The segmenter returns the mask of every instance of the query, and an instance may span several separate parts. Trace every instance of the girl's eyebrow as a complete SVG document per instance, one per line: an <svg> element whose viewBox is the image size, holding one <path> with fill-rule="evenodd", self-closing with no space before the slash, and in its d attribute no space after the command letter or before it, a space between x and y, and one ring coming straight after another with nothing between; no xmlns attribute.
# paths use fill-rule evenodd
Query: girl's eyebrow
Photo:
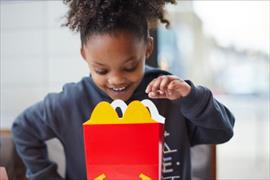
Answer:
<svg viewBox="0 0 270 180"><path fill-rule="evenodd" d="M132 56L128 58L124 61L124 65L125 64L131 61L135 61L136 57L134 56ZM106 68L107 65L101 63L96 61L93 61L92 64L94 65L105 66Z"/></svg>
<svg viewBox="0 0 270 180"><path fill-rule="evenodd" d="M125 64L126 63L130 61L135 61L136 57L134 56L133 56L129 57L129 58L125 60Z"/></svg>
<svg viewBox="0 0 270 180"><path fill-rule="evenodd" d="M99 62L95 62L95 61L91 64L102 66L106 66L106 65Z"/></svg>

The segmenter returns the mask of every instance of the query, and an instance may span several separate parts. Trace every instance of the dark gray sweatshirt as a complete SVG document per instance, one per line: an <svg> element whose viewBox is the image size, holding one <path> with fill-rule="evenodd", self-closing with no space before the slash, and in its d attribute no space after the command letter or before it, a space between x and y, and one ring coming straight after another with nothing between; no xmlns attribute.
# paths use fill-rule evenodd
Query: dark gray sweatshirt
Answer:
<svg viewBox="0 0 270 180"><path fill-rule="evenodd" d="M59 139L64 148L66 161L66 179L75 179L82 180L86 179L86 171L85 162L82 124L89 118L94 107L101 101L108 101L110 104L113 100L95 85L90 76L83 78L79 83L70 83L65 85L61 93L50 93L43 100L28 108L16 118L12 128L13 137L15 142L17 151L22 159L27 168L27 177L38 180L45 179L62 179L57 173L57 165L48 159L45 141L55 137ZM165 99L151 99L157 107L160 114L166 118L165 125L165 136L162 174L163 172L163 179L174 180L178 179L187 180L191 179L190 147L199 144L217 144L227 142L233 135L234 117L228 109L214 98L210 90L201 86L194 86L191 81L186 81L191 85L192 89L190 94L184 98L172 101ZM132 96L126 103L128 104L134 100L138 100L149 99L145 91L146 87L150 81L159 76L169 74L168 72L146 67L144 77L140 84Z"/></svg>

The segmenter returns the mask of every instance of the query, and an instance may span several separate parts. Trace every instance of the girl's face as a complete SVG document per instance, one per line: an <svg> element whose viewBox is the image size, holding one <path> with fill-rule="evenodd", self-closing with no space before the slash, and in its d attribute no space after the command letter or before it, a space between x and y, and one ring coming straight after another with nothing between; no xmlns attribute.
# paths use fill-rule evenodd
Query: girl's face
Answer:
<svg viewBox="0 0 270 180"><path fill-rule="evenodd" d="M118 99L127 100L130 98L142 79L144 74L144 69L145 59L149 57L152 52L153 46L153 40L150 36L147 41L147 42L143 39L139 39L131 33L124 31L120 31L122 32L117 32L111 35L107 34L98 34L90 36L86 44L81 48L81 52L82 56L86 61L89 67L92 78L96 85L108 95L113 99Z"/></svg>

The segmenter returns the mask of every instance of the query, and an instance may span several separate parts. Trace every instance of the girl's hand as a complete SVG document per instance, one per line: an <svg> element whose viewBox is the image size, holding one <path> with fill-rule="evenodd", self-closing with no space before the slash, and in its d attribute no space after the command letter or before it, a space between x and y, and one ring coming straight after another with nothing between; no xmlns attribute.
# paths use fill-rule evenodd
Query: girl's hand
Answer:
<svg viewBox="0 0 270 180"><path fill-rule="evenodd" d="M191 91L191 86L183 80L176 76L168 75L163 75L151 81L148 85L145 92L149 94L147 95L151 98L166 98L172 100L173 100L187 96Z"/></svg>

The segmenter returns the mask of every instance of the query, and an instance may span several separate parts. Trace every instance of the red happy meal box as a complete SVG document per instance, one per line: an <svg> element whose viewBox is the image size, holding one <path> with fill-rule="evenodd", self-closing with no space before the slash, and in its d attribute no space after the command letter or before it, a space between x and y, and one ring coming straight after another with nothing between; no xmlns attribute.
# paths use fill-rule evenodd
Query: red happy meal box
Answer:
<svg viewBox="0 0 270 180"><path fill-rule="evenodd" d="M84 134L84 141L86 162L87 176L87 180L101 180L106 179L110 180L114 179L121 180L151 180L157 180L161 178L161 166L163 131L164 117L160 116L154 104L150 100L136 101L131 102L127 107L123 100L116 100L111 104L104 102L100 102L93 111L89 120L83 124ZM116 107L120 107L123 113L123 117L119 118L115 110Z"/></svg>

